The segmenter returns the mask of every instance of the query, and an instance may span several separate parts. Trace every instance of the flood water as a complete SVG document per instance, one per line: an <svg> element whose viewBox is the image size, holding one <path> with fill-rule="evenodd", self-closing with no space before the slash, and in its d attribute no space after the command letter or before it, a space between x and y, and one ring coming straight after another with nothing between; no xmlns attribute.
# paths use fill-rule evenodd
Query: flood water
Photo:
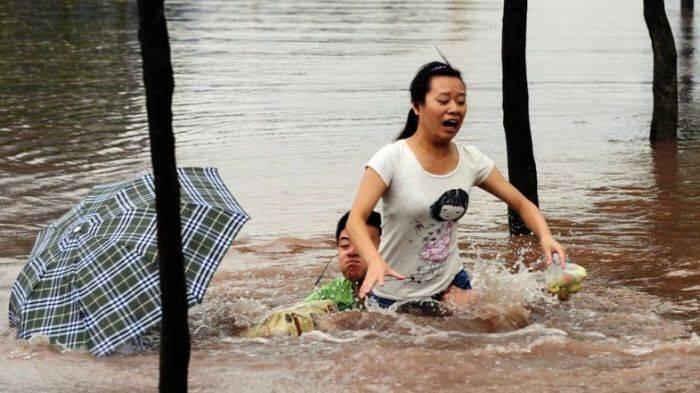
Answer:
<svg viewBox="0 0 700 393"><path fill-rule="evenodd" d="M556 237L590 273L582 291L565 304L542 295L542 274L523 267L534 267L539 256L536 240L508 238L505 205L478 189L459 230L464 263L486 302L449 318L422 318L383 312L343 312L324 319L320 330L298 338L248 339L238 334L272 308L300 300L312 289L315 279L334 252L332 236L337 218L350 206L366 160L398 134L408 110L408 85L419 65L438 59L433 43L464 73L469 89L469 115L456 139L476 145L507 172L501 107L500 40L502 1L359 1L336 3L317 1L167 1L176 88L173 107L179 166L215 166L252 219L240 233L212 282L203 303L189 311L193 344L190 391L243 392L282 391L498 391L521 388L531 391L601 392L654 391L693 392L700 390L700 79L700 15L682 18L677 0L666 4L679 55L680 141L650 147L652 52L639 1L531 0L528 18L528 71L531 121L538 172L540 205ZM0 1L0 392L148 392L157 389L158 361L157 352L96 358L79 351L65 351L40 341L18 341L6 318L10 287L28 257L38 230L67 211L94 185L135 176L151 168L134 1Z"/></svg>

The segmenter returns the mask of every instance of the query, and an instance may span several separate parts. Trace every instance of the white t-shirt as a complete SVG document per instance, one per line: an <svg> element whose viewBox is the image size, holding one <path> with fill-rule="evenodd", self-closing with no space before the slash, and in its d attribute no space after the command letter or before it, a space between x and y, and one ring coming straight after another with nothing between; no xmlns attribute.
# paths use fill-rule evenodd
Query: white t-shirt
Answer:
<svg viewBox="0 0 700 393"><path fill-rule="evenodd" d="M386 280L383 286L375 286L372 292L381 297L394 300L405 300L428 297L447 289L457 273L463 268L458 255L456 223L467 211L470 189L485 180L494 166L493 162L475 147L457 144L459 163L449 174L435 175L424 170L405 140L399 140L380 149L366 165L376 171L388 187L382 198L382 234L379 252L383 259L395 270L405 276L405 280Z"/></svg>

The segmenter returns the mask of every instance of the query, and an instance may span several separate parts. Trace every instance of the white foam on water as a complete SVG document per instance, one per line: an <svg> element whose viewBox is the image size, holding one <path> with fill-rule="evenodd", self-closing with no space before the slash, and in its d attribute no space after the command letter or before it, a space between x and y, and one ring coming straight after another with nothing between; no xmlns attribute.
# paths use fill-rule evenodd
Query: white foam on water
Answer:
<svg viewBox="0 0 700 393"><path fill-rule="evenodd" d="M329 333L317 330L314 330L309 332L301 334L300 338L304 340L311 340L328 342L335 343L347 343L356 342L361 340L367 335L358 335L345 338L336 337Z"/></svg>
<svg viewBox="0 0 700 393"><path fill-rule="evenodd" d="M544 301L552 304L556 303L552 297L546 295L544 291L544 273L527 267L520 256L512 268L508 269L504 263L494 262L501 260L500 256L496 256L495 261L484 260L480 258L467 264L467 269L472 277L472 288L482 295L484 301L493 304L511 305L515 304L520 305L529 304L538 301Z"/></svg>
<svg viewBox="0 0 700 393"><path fill-rule="evenodd" d="M682 338L670 341L666 341L656 340L648 345L632 345L625 348L622 350L626 353L637 356L643 356L658 352L663 352L668 351L700 354L700 336L693 332L688 338Z"/></svg>
<svg viewBox="0 0 700 393"><path fill-rule="evenodd" d="M219 339L220 342L232 344L250 343L266 345L271 343L272 340L268 338L260 337L246 338L248 337L224 337Z"/></svg>
<svg viewBox="0 0 700 393"><path fill-rule="evenodd" d="M510 354L525 353L531 353L536 348L545 345L550 345L554 344L563 346L570 341L567 337L559 335L550 336L540 337L531 342L525 343L514 342L500 345L498 344L487 344L483 347L470 350L469 352L474 355Z"/></svg>
<svg viewBox="0 0 700 393"><path fill-rule="evenodd" d="M90 354L86 348L70 348L60 343L52 343L47 335L35 335L26 340L20 339L14 339L14 344L12 350L3 355L9 359L31 359L46 353L73 354ZM14 336L15 329L10 329L4 333L7 339L11 339L9 332Z"/></svg>
<svg viewBox="0 0 700 393"><path fill-rule="evenodd" d="M584 331L586 332L581 332L580 334L587 337L604 339L609 338L604 334L599 332L593 331Z"/></svg>
<svg viewBox="0 0 700 393"><path fill-rule="evenodd" d="M515 338L532 336L533 337L554 337L552 336L564 337L568 336L568 332L554 328L548 328L540 324L533 324L521 329L512 331L491 333L475 332L453 331L441 331L437 330L433 333L417 337L415 342L420 343L428 343L431 339L440 338L446 339L451 338L471 338L484 339L488 341L498 341Z"/></svg>
<svg viewBox="0 0 700 393"><path fill-rule="evenodd" d="M694 271L683 269L679 269L681 270L676 270L669 272L665 274L667 277L686 277L695 275L699 275L700 273L699 271Z"/></svg>

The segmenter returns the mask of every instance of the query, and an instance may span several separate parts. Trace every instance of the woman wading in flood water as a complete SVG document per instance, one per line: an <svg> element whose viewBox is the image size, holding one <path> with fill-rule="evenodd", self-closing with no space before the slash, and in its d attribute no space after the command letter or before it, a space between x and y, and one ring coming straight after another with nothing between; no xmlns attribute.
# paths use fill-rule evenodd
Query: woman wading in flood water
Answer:
<svg viewBox="0 0 700 393"><path fill-rule="evenodd" d="M412 106L405 127L395 142L383 147L368 162L352 208L347 227L354 245L368 264L368 271L359 293L361 297L368 296L368 303L385 308L398 301L432 298L463 306L475 300L468 275L459 259L457 246L456 223L467 211L471 187L478 186L504 201L520 215L528 227L538 236L547 264L552 262L552 253L559 253L562 261L566 260L564 249L553 237L540 211L504 178L491 160L473 146L453 142L467 113L466 88L459 71L445 63L433 62L421 67L411 83L410 89ZM383 234L379 251L373 246L364 223L381 197L383 202ZM386 274L398 279L384 282Z"/></svg>

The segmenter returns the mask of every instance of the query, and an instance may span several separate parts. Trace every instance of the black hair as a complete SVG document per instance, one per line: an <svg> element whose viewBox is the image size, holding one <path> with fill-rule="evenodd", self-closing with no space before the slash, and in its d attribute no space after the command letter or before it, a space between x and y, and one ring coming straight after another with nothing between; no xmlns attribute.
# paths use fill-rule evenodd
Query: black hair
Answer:
<svg viewBox="0 0 700 393"><path fill-rule="evenodd" d="M370 226L376 227L381 235L381 216L377 211L372 211L365 223ZM338 222L336 230L336 242L338 242L341 233L345 228L349 217L350 211L348 211L342 216Z"/></svg>
<svg viewBox="0 0 700 393"><path fill-rule="evenodd" d="M419 69L411 83L410 87L411 103L416 106L425 103L425 98L430 88L430 84L433 77L438 76L458 77L463 82L460 71L454 68L448 63L444 63L435 61L425 64ZM412 109L410 109L408 115L404 128L396 140L405 139L413 135L416 131L418 124L418 117Z"/></svg>
<svg viewBox="0 0 700 393"><path fill-rule="evenodd" d="M467 192L461 189L453 189L445 192L441 196L436 202L431 205L430 210L430 214L432 218L438 221L445 221L440 215L442 207L446 205L460 206L464 208L464 214L467 210L469 199ZM462 217L461 216L454 220L455 221Z"/></svg>

